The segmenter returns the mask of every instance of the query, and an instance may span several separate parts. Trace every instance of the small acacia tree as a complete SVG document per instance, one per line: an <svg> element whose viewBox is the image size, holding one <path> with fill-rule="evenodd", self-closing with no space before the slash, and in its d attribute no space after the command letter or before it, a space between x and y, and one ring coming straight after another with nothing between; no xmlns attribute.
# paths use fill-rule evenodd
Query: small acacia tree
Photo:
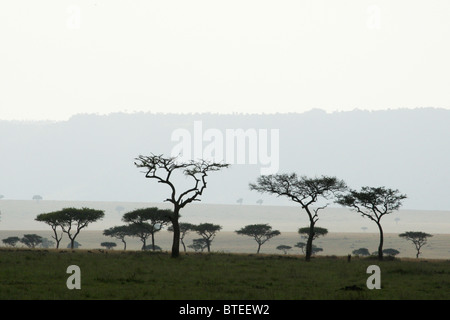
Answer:
<svg viewBox="0 0 450 320"><path fill-rule="evenodd" d="M236 231L235 232L240 235L244 235L249 236L254 238L258 245L257 252L258 254L260 251L260 249L263 244L272 238L278 235L280 235L280 231L276 230L272 230L271 226L267 224L251 224L253 225L248 225Z"/></svg>
<svg viewBox="0 0 450 320"><path fill-rule="evenodd" d="M144 156L140 155L135 162L136 167L145 169L145 178L154 179L159 183L163 184L169 187L170 196L165 200L173 204L173 214L170 218L173 229L173 240L171 256L175 258L179 256L180 232L179 220L180 214L180 210L193 201L200 201L199 197L202 195L206 187L206 178L211 171L217 171L230 165L204 161L205 160L182 162L177 161L177 157L165 157L162 155ZM191 187L187 187L177 195L177 188L173 180L176 173L180 173L184 176L190 178L192 183Z"/></svg>
<svg viewBox="0 0 450 320"><path fill-rule="evenodd" d="M173 211L166 209L160 209L156 207L151 207L149 208L137 209L133 211L124 214L122 220L125 222L130 224L131 226L129 230L134 233L140 237L143 244L143 251L146 246L146 240L148 236L151 236L152 244L152 248L155 252L155 234L161 230L163 226L167 225L170 221L171 216L173 215Z"/></svg>
<svg viewBox="0 0 450 320"><path fill-rule="evenodd" d="M39 202L41 200L43 200L43 197L39 195L34 195L32 198L32 200L36 200L34 201Z"/></svg>
<svg viewBox="0 0 450 320"><path fill-rule="evenodd" d="M12 236L4 239L2 239L2 242L6 245L8 245L12 247L15 247L18 242L20 242L20 238L16 236Z"/></svg>
<svg viewBox="0 0 450 320"><path fill-rule="evenodd" d="M413 242L417 251L416 256L416 258L419 258L420 252L421 254L420 249L427 243L428 237L432 237L432 235L427 233L416 231L409 231L398 235L400 237Z"/></svg>
<svg viewBox="0 0 450 320"><path fill-rule="evenodd" d="M326 228L318 227L314 227L313 232L312 238L314 240L320 237L320 236L324 236L328 234L328 230ZM302 227L304 228L299 228L298 233L303 237L307 239L310 237L310 228L308 227Z"/></svg>
<svg viewBox="0 0 450 320"><path fill-rule="evenodd" d="M38 215L35 219L36 221L43 222L49 225L51 228L53 232L52 238L56 241L56 247L58 250L63 234L62 230L59 236L58 235L57 229L62 223L62 215L59 211L55 211L57 212L43 213Z"/></svg>
<svg viewBox="0 0 450 320"><path fill-rule="evenodd" d="M220 225L218 225L210 223L201 223L201 224L194 226L194 231L196 232L204 239L208 252L210 252L210 250L211 244L216 235L222 228Z"/></svg>
<svg viewBox="0 0 450 320"><path fill-rule="evenodd" d="M290 174L280 174L260 176L255 184L250 184L250 189L263 193L267 193L274 194L278 196L284 196L299 204L303 210L307 213L310 223L310 231L306 246L306 251L305 260L310 261L312 250L312 244L314 236L314 227L319 218L318 214L320 210L326 208L328 204L320 205L313 208L313 205L317 205L317 202L322 199L328 200L335 195L346 190L346 186L345 182L334 177L325 176L310 178L303 176L299 177L294 173Z"/></svg>
<svg viewBox="0 0 450 320"><path fill-rule="evenodd" d="M378 249L378 259L383 261L383 231L381 223L381 218L399 209L402 204L402 200L406 198L406 195L400 194L398 190L388 189L384 187L362 187L360 191L350 190L347 194L339 196L337 202L339 204L348 207L373 221L376 223L379 229L380 239Z"/></svg>
<svg viewBox="0 0 450 320"><path fill-rule="evenodd" d="M386 248L388 249L383 249L383 254L388 255L386 256L394 257L400 253L398 250L391 248Z"/></svg>
<svg viewBox="0 0 450 320"><path fill-rule="evenodd" d="M203 252L206 247L207 249L207 244L205 239L204 238L200 238L198 239L193 239L193 243L190 245L188 245L189 248L194 249L195 252L199 251Z"/></svg>
<svg viewBox="0 0 450 320"><path fill-rule="evenodd" d="M280 245L276 247L276 249L284 252L284 254L287 254L287 251L291 250L292 248L291 246L285 245Z"/></svg>
<svg viewBox="0 0 450 320"><path fill-rule="evenodd" d="M125 237L128 236L132 236L132 231L129 225L123 225L121 226L115 226L110 228L103 231L103 235L113 237L119 240L121 240L124 245L123 250L126 250L126 244Z"/></svg>
<svg viewBox="0 0 450 320"><path fill-rule="evenodd" d="M355 250L354 251L353 249L352 254L359 256L369 256L370 254L369 250L366 248L360 248Z"/></svg>
<svg viewBox="0 0 450 320"><path fill-rule="evenodd" d="M70 248L74 250L74 245L75 239L78 235L82 229L86 228L90 223L98 221L104 217L104 212L101 210L86 208L77 209L79 208L65 208L58 212L59 218L59 222L62 229L68 236L70 240Z"/></svg>
<svg viewBox="0 0 450 320"><path fill-rule="evenodd" d="M42 237L36 234L24 234L24 236L19 240L28 247L30 248L34 248L38 245L42 243Z"/></svg>
<svg viewBox="0 0 450 320"><path fill-rule="evenodd" d="M102 242L100 245L107 248L108 249L112 249L112 248L117 246L118 245L114 242Z"/></svg>

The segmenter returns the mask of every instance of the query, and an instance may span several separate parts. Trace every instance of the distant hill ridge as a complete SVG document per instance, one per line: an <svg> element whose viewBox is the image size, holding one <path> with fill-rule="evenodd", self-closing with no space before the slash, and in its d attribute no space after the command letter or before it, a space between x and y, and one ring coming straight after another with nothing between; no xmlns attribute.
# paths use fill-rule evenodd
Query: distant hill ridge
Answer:
<svg viewBox="0 0 450 320"><path fill-rule="evenodd" d="M411 209L450 210L450 152L448 146L450 139L450 110L434 108L422 108L379 111L359 111L327 113L317 109L305 113L271 114L171 114L137 113L133 114L115 113L108 115L76 115L67 121L55 122L44 121L32 122L0 121L0 193L6 199L30 199L37 194L48 200L123 201L139 202L144 201L159 202L166 198L167 190L153 181L149 181L133 164L134 158L141 154L170 154L177 142L171 140L173 132L180 129L191 133L194 139L196 122L201 124L203 134L210 129L225 135L226 130L247 129L262 130L279 130L279 172L294 172L307 175L334 175L345 180L353 189L365 185L395 187L409 196L403 207ZM288 204L287 200L257 193L249 190L248 183L254 181L260 175L261 163L251 164L247 159L245 164L234 164L229 169L209 175L208 187L202 198L207 203L235 204L241 197L246 204L254 204L261 198L264 204Z"/></svg>

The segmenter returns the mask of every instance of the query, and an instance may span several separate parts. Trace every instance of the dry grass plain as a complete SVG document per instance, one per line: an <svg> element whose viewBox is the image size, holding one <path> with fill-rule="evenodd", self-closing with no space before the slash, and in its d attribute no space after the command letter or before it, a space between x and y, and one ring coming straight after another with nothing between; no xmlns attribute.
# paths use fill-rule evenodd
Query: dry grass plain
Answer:
<svg viewBox="0 0 450 320"><path fill-rule="evenodd" d="M330 233L324 237L313 241L316 246L323 248L323 251L316 255L321 256L344 256L351 254L353 250L360 248L367 248L370 252L377 251L379 235L375 233ZM257 245L252 238L239 235L234 232L226 231L220 231L212 243L211 250L215 252L232 253L256 253ZM450 259L450 234L435 234L422 249L421 259ZM271 239L261 247L261 254L278 254L283 253L275 248L279 245L288 245L293 247L287 254L298 255L302 254L299 248L294 247L295 242L303 241L297 232L282 232L280 236ZM122 241L109 237L102 236L102 230L91 230L87 229L81 231L76 240L82 245L80 249L96 249L101 248L100 243L106 241L118 243L114 251L122 250L123 246ZM412 243L401 238L397 234L387 233L384 240L384 248L393 248L401 252L397 257L406 258L415 258L416 250ZM50 240L53 232L40 230L9 230L0 232L0 240L10 236L22 237L25 233L35 233ZM172 233L163 230L155 235L155 244L161 247L163 251L170 251L172 242ZM127 250L139 250L142 244L138 238L126 238ZM199 237L194 233L188 233L185 239L186 246L192 244L192 240ZM69 242L65 235L61 243L61 248L66 248ZM151 244L149 239L147 244ZM188 252L193 250L188 248Z"/></svg>

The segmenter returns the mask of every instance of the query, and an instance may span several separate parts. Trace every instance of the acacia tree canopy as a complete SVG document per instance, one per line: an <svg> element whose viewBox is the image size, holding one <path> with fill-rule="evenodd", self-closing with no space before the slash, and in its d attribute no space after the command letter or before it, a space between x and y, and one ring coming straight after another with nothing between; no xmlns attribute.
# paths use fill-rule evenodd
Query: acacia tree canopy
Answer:
<svg viewBox="0 0 450 320"><path fill-rule="evenodd" d="M432 235L424 232L414 231L409 231L398 235L400 236L399 237L405 238L407 240L412 241L415 246L417 251L416 256L416 258L419 258L420 252L421 254L420 249L427 243L428 237L432 237Z"/></svg>
<svg viewBox="0 0 450 320"><path fill-rule="evenodd" d="M143 251L146 246L146 240L150 235L152 239L152 248L154 252L156 248L155 243L155 233L161 230L163 226L167 225L171 220L170 220L173 215L173 211L169 209L160 209L156 207L151 207L149 208L137 209L130 212L124 213L122 220L125 222L130 224L128 231L133 235L140 237L143 244Z"/></svg>
<svg viewBox="0 0 450 320"><path fill-rule="evenodd" d="M328 232L329 231L325 228L319 227L314 227L313 236L313 240L314 240L321 236L325 236ZM302 227L304 228L299 228L298 233L301 235L305 235L306 238L308 238L310 233L310 228L308 227Z"/></svg>
<svg viewBox="0 0 450 320"><path fill-rule="evenodd" d="M208 252L210 252L210 248L211 244L217 233L218 232L222 229L222 226L210 223L202 223L194 226L194 231L198 233L205 241L207 248Z"/></svg>
<svg viewBox="0 0 450 320"><path fill-rule="evenodd" d="M263 193L267 193L286 197L292 201L298 203L306 212L310 221L310 230L308 240L306 246L306 261L310 261L313 245L312 245L314 234L314 226L319 218L318 211L327 207L329 203L317 205L319 200L328 200L347 189L345 182L335 177L325 176L311 178L304 176L299 176L295 173L290 174L280 174L261 176L257 180L257 182L249 185L250 189ZM312 205L316 205L315 209Z"/></svg>
<svg viewBox="0 0 450 320"><path fill-rule="evenodd" d="M124 250L126 250L126 244L125 237L128 236L132 236L133 234L131 229L129 225L123 225L119 226L115 226L110 228L103 231L103 235L113 237L122 241L124 245L123 251Z"/></svg>
<svg viewBox="0 0 450 320"><path fill-rule="evenodd" d="M77 209L79 208L65 208L57 213L59 216L59 224L62 229L68 236L70 240L70 245L71 249L74 249L74 243L75 239L82 229L86 228L90 223L98 221L104 217L104 211L95 209L85 208ZM75 230L72 229L75 228Z"/></svg>
<svg viewBox="0 0 450 320"><path fill-rule="evenodd" d="M165 157L162 155L153 155L147 156L140 155L136 158L135 164L137 168L145 168L145 178L154 179L159 183L167 185L170 189L170 196L165 200L173 204L173 214L171 218L173 229L173 240L171 257L179 257L180 230L179 225L180 210L193 201L200 201L199 197L202 195L206 187L206 178L211 171L217 171L230 165L225 164L210 162L204 160L183 162L179 162L176 157ZM180 192L177 188L173 180L174 175L178 172L189 178L192 184L191 187L187 187Z"/></svg>
<svg viewBox="0 0 450 320"><path fill-rule="evenodd" d="M19 240L28 247L30 248L34 248L41 243L43 238L40 236L36 234L24 234L24 236Z"/></svg>
<svg viewBox="0 0 450 320"><path fill-rule="evenodd" d="M260 251L260 247L266 242L270 239L278 235L280 235L280 231L276 230L272 230L271 226L267 224L251 224L253 225L248 225L244 227L239 230L235 231L238 234L253 237L258 244L257 253L261 252Z"/></svg>
<svg viewBox="0 0 450 320"><path fill-rule="evenodd" d="M2 241L5 245L9 245L13 247L15 247L15 246L19 241L20 243L20 238L16 236L12 236L4 239L2 239Z"/></svg>
<svg viewBox="0 0 450 320"><path fill-rule="evenodd" d="M56 242L56 247L58 250L63 234L62 230L59 236L57 230L57 228L63 223L62 219L63 217L59 210L54 212L44 213L38 215L35 219L36 221L43 222L49 225L53 231L53 233L52 237Z"/></svg>
<svg viewBox="0 0 450 320"><path fill-rule="evenodd" d="M379 229L380 235L380 240L378 250L378 259L383 261L383 230L380 222L382 217L400 208L403 200L407 198L405 194L400 194L399 190L382 187L369 187L365 186L359 191L351 190L346 194L338 196L337 204L348 207L351 209L370 219L376 223Z"/></svg>

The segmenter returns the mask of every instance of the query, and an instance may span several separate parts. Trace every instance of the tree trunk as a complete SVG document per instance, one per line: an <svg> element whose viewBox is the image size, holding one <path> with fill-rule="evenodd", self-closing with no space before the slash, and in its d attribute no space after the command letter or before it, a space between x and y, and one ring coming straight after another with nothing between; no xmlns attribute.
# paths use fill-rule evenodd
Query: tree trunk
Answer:
<svg viewBox="0 0 450 320"><path fill-rule="evenodd" d="M186 247L184 242L183 239L180 238L181 243L183 247L185 254L186 252Z"/></svg>
<svg viewBox="0 0 450 320"><path fill-rule="evenodd" d="M380 223L378 221L377 224L379 229L380 235L380 241L378 249L378 260L381 261L383 260L383 239L384 241L383 235L383 231Z"/></svg>
<svg viewBox="0 0 450 320"><path fill-rule="evenodd" d="M316 223L312 220L310 222L310 227L309 234L306 247L306 253L305 260L309 262L312 254L312 245L314 234L314 225Z"/></svg>
<svg viewBox="0 0 450 320"><path fill-rule="evenodd" d="M56 227L53 228L52 226L52 228L54 233L54 237L51 238L55 239L56 243L56 249L59 249L59 245L62 238L62 235L59 239L58 237L57 230L56 232Z"/></svg>
<svg viewBox="0 0 450 320"><path fill-rule="evenodd" d="M259 254L261 245L259 242L258 245L257 254Z"/></svg>
<svg viewBox="0 0 450 320"><path fill-rule="evenodd" d="M123 238L122 241L124 244L124 249L123 249L125 252L126 248L126 243Z"/></svg>
<svg viewBox="0 0 450 320"><path fill-rule="evenodd" d="M180 228L178 218L179 220L179 208L175 208L174 210L174 214L171 220L172 220L173 232L173 240L171 256L173 258L175 258L179 257L179 253L180 233Z"/></svg>
<svg viewBox="0 0 450 320"><path fill-rule="evenodd" d="M154 233L151 234L152 238L152 251L155 251L155 244L154 237Z"/></svg>
<svg viewBox="0 0 450 320"><path fill-rule="evenodd" d="M418 244L414 243L417 251L416 258L419 258L421 246Z"/></svg>

